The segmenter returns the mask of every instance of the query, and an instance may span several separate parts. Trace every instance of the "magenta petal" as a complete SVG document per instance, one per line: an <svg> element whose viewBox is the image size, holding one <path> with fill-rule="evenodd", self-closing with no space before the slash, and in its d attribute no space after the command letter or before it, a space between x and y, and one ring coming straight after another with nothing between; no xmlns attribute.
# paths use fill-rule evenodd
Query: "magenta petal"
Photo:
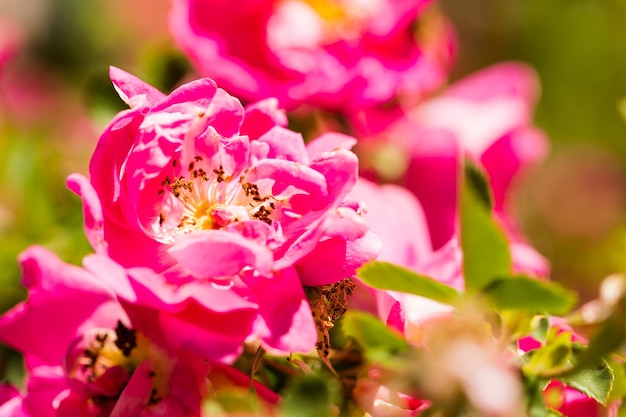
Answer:
<svg viewBox="0 0 626 417"><path fill-rule="evenodd" d="M494 143L481 155L480 159L489 175L494 197L494 210L499 212L503 211L507 196L513 182L522 171L545 157L548 151L548 140L543 132L531 127L522 127L512 131Z"/></svg>
<svg viewBox="0 0 626 417"><path fill-rule="evenodd" d="M84 328L95 327L112 327L120 319L125 319L125 314L115 300L112 291L88 272L78 267L64 263L47 250L39 247L31 247L21 254L19 259L23 269L23 283L29 290L29 297L27 301L17 305L0 318L0 339L5 343L27 354L32 355L48 363L61 363L68 347Z"/></svg>
<svg viewBox="0 0 626 417"><path fill-rule="evenodd" d="M69 389L68 380L60 366L39 366L35 368L29 369L30 373L28 380L27 389L28 395L26 395L23 401L23 406L27 416L33 417L37 416L46 417L58 417L58 413L54 406L55 399L59 398L60 396L69 394Z"/></svg>
<svg viewBox="0 0 626 417"><path fill-rule="evenodd" d="M77 392L72 391L68 395L61 399L59 398L55 399L55 401L59 401L58 407L56 409L55 417L82 417L86 416L90 414L89 405L90 405L87 399L80 396Z"/></svg>
<svg viewBox="0 0 626 417"><path fill-rule="evenodd" d="M422 206L427 219L433 248L437 249L447 242L453 235L455 230L457 198L457 185L459 180L461 151L458 143L454 137L447 132L439 131L429 131L428 136L416 144L412 152L412 160L407 172L406 185L417 197Z"/></svg>
<svg viewBox="0 0 626 417"><path fill-rule="evenodd" d="M327 285L352 276L356 273L356 269L365 263L374 259L380 251L381 245L380 238L368 231L364 236L353 241L347 241L339 237L333 237L323 240L309 253L295 264L302 284L306 286L312 286Z"/></svg>
<svg viewBox="0 0 626 417"><path fill-rule="evenodd" d="M395 301L392 306L388 315L386 322L387 326L391 328L395 329L401 333L405 333L404 332L405 325L404 312L401 305L399 301Z"/></svg>
<svg viewBox="0 0 626 417"><path fill-rule="evenodd" d="M240 298L236 299L232 290L227 288L211 292L209 288L214 284L205 280L195 286L185 285L178 287L159 282L146 287L144 283L132 282L137 294L137 302L123 302L135 328L147 337L172 350L180 350L200 355L205 358L226 363L231 362L240 354L244 340L250 333L253 322L257 314L257 304ZM186 291L177 299L178 288ZM160 297L169 291L169 299ZM153 292L152 287L159 287Z"/></svg>
<svg viewBox="0 0 626 417"><path fill-rule="evenodd" d="M150 114L165 113L180 113L189 116L194 115L203 117L207 125L211 126L222 136L229 137L238 133L244 116L244 110L239 100L218 88L213 80L206 78L192 81L179 87L163 100L150 109Z"/></svg>
<svg viewBox="0 0 626 417"><path fill-rule="evenodd" d="M288 121L285 111L278 108L278 101L274 98L269 98L245 107L245 116L244 121L241 127L240 134L247 135L252 141L257 139L275 126L279 126L283 127L287 126Z"/></svg>
<svg viewBox="0 0 626 417"><path fill-rule="evenodd" d="M177 314L161 314L159 320L163 333L173 348L196 353L212 360L224 363L232 363L242 351L245 338L249 335L251 329L253 314L238 315L235 313L231 315L222 315L216 314L192 302L185 311Z"/></svg>
<svg viewBox="0 0 626 417"><path fill-rule="evenodd" d="M338 149L343 149L350 150L358 142L355 138L340 133L330 132L318 137L307 144L306 149L310 159L313 160L321 158L323 153L327 152L331 152Z"/></svg>
<svg viewBox="0 0 626 417"><path fill-rule="evenodd" d="M208 108L218 89L214 81L208 78L202 79L198 79L182 85L177 88L168 95L161 101L152 106L151 113L164 112L168 112L173 113L181 111L184 113L186 109L193 108L203 109Z"/></svg>
<svg viewBox="0 0 626 417"><path fill-rule="evenodd" d="M175 261L167 252L168 246L153 239L135 229L128 229L109 221L105 222L105 238L108 244L108 255L117 262L125 267L146 266L151 268L159 272L166 270L174 265Z"/></svg>
<svg viewBox="0 0 626 417"><path fill-rule="evenodd" d="M22 398L16 388L6 383L0 383L0 417L28 417L22 406Z"/></svg>
<svg viewBox="0 0 626 417"><path fill-rule="evenodd" d="M464 286L464 281L461 270L462 264L462 253L457 238L455 237L444 245L428 257L422 260L419 267L415 269L418 273L423 274L452 287L463 290Z"/></svg>
<svg viewBox="0 0 626 417"><path fill-rule="evenodd" d="M10 399L3 403L0 403L0 417L30 417L25 411L23 407L23 399L18 396ZM44 414L42 417L46 417Z"/></svg>
<svg viewBox="0 0 626 417"><path fill-rule="evenodd" d="M19 391L13 386L7 383L0 383L0 406L11 399L17 397L19 397Z"/></svg>
<svg viewBox="0 0 626 417"><path fill-rule="evenodd" d="M107 248L107 244L104 238L104 222L101 204L98 195L87 178L79 174L72 174L67 179L67 187L72 191L81 197L83 205L84 227L87 238L93 249L98 253L106 253Z"/></svg>
<svg viewBox="0 0 626 417"><path fill-rule="evenodd" d="M526 243L513 241L510 245L510 248L513 261L513 268L514 272L540 278L545 278L549 277L550 266L547 260L533 248Z"/></svg>
<svg viewBox="0 0 626 417"><path fill-rule="evenodd" d="M382 241L382 248L377 260L392 262L408 268L415 268L420 261L432 251L430 235L424 211L416 197L405 188L389 184L381 186L360 178L352 192L352 197L364 203L365 208L363 217L369 227Z"/></svg>
<svg viewBox="0 0 626 417"><path fill-rule="evenodd" d="M363 236L369 229L363 217L351 208L345 207L339 207L339 208L329 211L325 217L324 220L325 235L330 237L333 236L341 237L345 240L355 240Z"/></svg>
<svg viewBox="0 0 626 417"><path fill-rule="evenodd" d="M269 145L269 152L265 157L275 159L280 159L308 164L308 156L304 145L304 141L301 134L292 131L279 126L275 126L257 140L266 143Z"/></svg>
<svg viewBox="0 0 626 417"><path fill-rule="evenodd" d="M291 196L290 201L290 208L297 213L304 213L313 210L319 210L323 208L328 204L327 197L327 192L326 179L322 174L311 168L305 165L283 160L260 160L248 173L245 180L253 183L262 179L271 179L275 182L272 187L272 194L279 199Z"/></svg>
<svg viewBox="0 0 626 417"><path fill-rule="evenodd" d="M311 167L322 174L326 178L329 200L330 204L336 206L345 198L355 185L358 175L358 160L355 154L345 149L340 148L330 152L326 152L322 154L310 164Z"/></svg>
<svg viewBox="0 0 626 417"><path fill-rule="evenodd" d="M169 249L169 253L183 266L197 277L219 277L237 274L245 267L252 267L258 270L263 274L267 274L271 269L273 261L273 256L270 250L237 234L224 231L218 230L214 231L201 231L192 233L179 237L174 245Z"/></svg>
<svg viewBox="0 0 626 417"><path fill-rule="evenodd" d="M89 167L90 179L101 200L108 202L112 207L104 212L106 216L122 222L122 217L119 213L117 203L120 197L121 189L121 173L129 152L134 143L136 131L143 120L143 116L131 109L117 116L101 136L91 159ZM116 126L116 124L123 121L123 126Z"/></svg>
<svg viewBox="0 0 626 417"><path fill-rule="evenodd" d="M127 277L127 273L125 269L107 256L99 255L93 254L95 255L87 255L83 260L83 264L86 270L90 271L104 282L115 292L116 296L127 300L134 298L134 292L129 283Z"/></svg>
<svg viewBox="0 0 626 417"><path fill-rule="evenodd" d="M539 82L535 72L529 65L519 62L503 62L491 66L468 76L450 87L446 92L446 96L458 98L465 100L478 101L487 100L496 97L515 97L525 102L528 106L532 106L537 97L539 89Z"/></svg>
<svg viewBox="0 0 626 417"><path fill-rule="evenodd" d="M287 268L312 251L325 234L324 224L323 220L317 222L308 229L302 233L295 239L282 247L276 254L275 268L280 269Z"/></svg>
<svg viewBox="0 0 626 417"><path fill-rule="evenodd" d="M263 322L263 326L257 327L257 336L262 339L262 343L266 348L283 353L299 352L304 353L310 352L315 346L317 339L317 331L311 311L310 306L298 277L293 268L287 268L276 273L271 277L259 277L244 279L258 298L260 306L259 312L260 318Z"/></svg>
<svg viewBox="0 0 626 417"><path fill-rule="evenodd" d="M140 415L142 411L149 401L153 385L154 371L154 367L151 360L146 360L139 364L133 373L110 415L110 417L134 417Z"/></svg>
<svg viewBox="0 0 626 417"><path fill-rule="evenodd" d="M221 165L226 172L235 177L239 176L242 171L248 167L250 158L250 143L248 138L244 136L235 136L229 139L224 138L220 140L220 145L218 149Z"/></svg>
<svg viewBox="0 0 626 417"><path fill-rule="evenodd" d="M257 310L257 304L247 298L247 294L242 295L227 286L215 284L211 281L194 279L181 285L174 285L166 280L162 275L156 275L153 271L143 268L135 268L128 271L128 282L121 285L131 285L133 292L120 295L125 296L131 294L128 298L123 299L128 302L152 308L156 310L175 313L181 312L194 300L208 309L218 313L227 313L231 311ZM121 288L117 284L116 289Z"/></svg>
<svg viewBox="0 0 626 417"><path fill-rule="evenodd" d="M109 74L111 80L116 90L124 102L128 104L131 108L139 106L143 106L148 107L163 99L166 96L155 88L136 77L116 67L110 67Z"/></svg>
<svg viewBox="0 0 626 417"><path fill-rule="evenodd" d="M210 116L210 125L214 128L222 135L228 137L238 134L244 117L244 109L239 100L232 96L219 87L214 98L206 112Z"/></svg>

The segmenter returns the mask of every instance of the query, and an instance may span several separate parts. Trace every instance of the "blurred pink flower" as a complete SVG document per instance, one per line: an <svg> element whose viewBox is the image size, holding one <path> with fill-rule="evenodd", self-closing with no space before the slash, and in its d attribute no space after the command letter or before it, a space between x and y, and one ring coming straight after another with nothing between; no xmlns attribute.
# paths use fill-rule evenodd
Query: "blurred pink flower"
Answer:
<svg viewBox="0 0 626 417"><path fill-rule="evenodd" d="M396 164L406 167L403 178L404 185L417 195L427 219L434 249L443 246L454 234L457 211L457 186L461 159L467 155L485 170L493 192L495 212L510 235L522 241L507 206L508 198L515 183L529 166L542 160L548 150L548 141L544 134L532 125L532 116L539 89L538 81L533 70L522 63L511 63L498 64L469 76L451 86L440 95L414 107L403 109L396 108L394 112L362 113L356 121L362 132L365 148L383 143L399 149L400 160ZM381 155L377 152L372 163L376 167L376 158Z"/></svg>
<svg viewBox="0 0 626 417"><path fill-rule="evenodd" d="M462 263L463 255L459 244L457 230L447 243L437 249L433 249L430 229L420 201L408 189L392 184L378 185L364 179L360 179L353 191L352 196L365 204L367 208L364 218L370 229L381 239L382 245L378 260L389 262L409 269L460 290L464 290L464 281L462 273ZM376 311L383 321L403 332L408 339L420 343L422 325L435 317L449 314L453 308L425 298L399 292L371 290L376 307L368 306L366 302L362 302L359 308ZM548 265L545 259L530 246L509 235L509 242L513 263L513 272L538 277L546 277L548 273Z"/></svg>
<svg viewBox="0 0 626 417"><path fill-rule="evenodd" d="M548 406L560 412L564 417L598 417L606 415L606 409L596 401L574 388L554 379L544 390L544 397Z"/></svg>
<svg viewBox="0 0 626 417"><path fill-rule="evenodd" d="M22 398L18 390L13 386L3 382L0 385L0 416L5 417L20 417L25 416L22 405Z"/></svg>
<svg viewBox="0 0 626 417"><path fill-rule="evenodd" d="M19 256L23 271L23 283L29 291L28 299L0 317L0 341L23 353L27 371L27 389L18 414L35 417L58 416L117 416L198 415L201 397L205 394L204 380L207 371L201 357L193 357L156 343L137 331L105 282L84 269L64 263L46 249L32 246Z"/></svg>
<svg viewBox="0 0 626 417"><path fill-rule="evenodd" d="M170 29L176 41L187 54L201 74L212 78L240 97L252 101L277 96L281 105L290 109L302 104L335 111L350 113L364 106L389 101L401 95L419 96L437 87L445 80L454 49L454 42L449 24L444 18L428 7L431 1L359 0L248 0L234 4L211 0L174 0L170 18Z"/></svg>
<svg viewBox="0 0 626 417"><path fill-rule="evenodd" d="M106 254L125 267L146 267L163 274L163 278L147 284L138 274L132 278L138 285L150 289L149 303L161 302L164 310L180 303L181 294L203 285L230 287L259 305L259 315L252 332L270 347L285 351L307 351L314 345L316 331L302 285L326 285L351 276L357 267L376 256L379 242L361 220L359 203L343 201L356 182L358 160L349 149L355 140L339 134L327 134L305 146L301 135L281 127L286 123L285 116L270 99L243 108L239 102L208 79L201 79L182 86L167 96L123 71L113 68L110 75L120 95L132 108L117 115L101 137L90 166L91 180L75 174L68 178L68 186L83 197L86 233L96 252ZM174 332L183 324L198 330L197 317L186 314L168 327ZM142 304L142 296L126 297Z"/></svg>
<svg viewBox="0 0 626 417"><path fill-rule="evenodd" d="M429 407L429 403L426 401L419 400L393 390L377 381L375 373L371 370L367 376L357 380L353 394L360 407L372 417L411 417L420 415L421 411Z"/></svg>
<svg viewBox="0 0 626 417"><path fill-rule="evenodd" d="M0 71L2 71L5 64L20 52L24 43L24 32L22 27L15 21L9 18L3 17L0 20Z"/></svg>

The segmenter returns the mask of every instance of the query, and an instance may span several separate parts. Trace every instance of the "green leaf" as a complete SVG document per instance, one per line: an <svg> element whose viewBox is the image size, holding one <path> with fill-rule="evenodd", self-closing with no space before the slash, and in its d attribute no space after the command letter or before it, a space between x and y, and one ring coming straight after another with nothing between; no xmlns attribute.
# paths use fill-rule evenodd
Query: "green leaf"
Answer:
<svg viewBox="0 0 626 417"><path fill-rule="evenodd" d="M355 311L348 311L342 318L340 322L342 331L346 336L355 340L362 348L366 356L370 361L383 363L387 362L400 353L405 352L408 348L408 344L402 337L391 330L380 320L366 313Z"/></svg>
<svg viewBox="0 0 626 417"><path fill-rule="evenodd" d="M384 262L372 262L359 269L357 273L358 277L365 283L375 288L412 294L428 298L446 304L453 304L458 299L460 292L453 288L425 276L420 275L399 266Z"/></svg>
<svg viewBox="0 0 626 417"><path fill-rule="evenodd" d="M543 281L522 276L498 278L490 283L483 291L488 297L498 308L506 310L518 310L535 313L545 313L558 315L562 315L570 311L576 303L577 297L575 293L562 287L556 283Z"/></svg>
<svg viewBox="0 0 626 417"><path fill-rule="evenodd" d="M477 293L498 277L511 275L511 259L507 239L492 218L490 208L484 204L484 197L482 198L480 188L476 189L472 181L466 179L461 193L461 211L460 215L461 221L460 240L463 253L463 270L467 293Z"/></svg>
<svg viewBox="0 0 626 417"><path fill-rule="evenodd" d="M570 374L557 378L561 381L575 388L604 405L606 405L613 386L614 378L614 374L611 368L604 359L597 366L590 368L582 369Z"/></svg>
<svg viewBox="0 0 626 417"><path fill-rule="evenodd" d="M526 405L526 410L529 416L530 417L551 417L545 403L543 395L543 385L539 379L525 375L522 375L524 386Z"/></svg>
<svg viewBox="0 0 626 417"><path fill-rule="evenodd" d="M603 358L620 347L626 338L626 333L622 323L622 319L611 317L601 324L600 329L594 334L589 343L586 350L581 354L576 364L576 368L585 368L595 364Z"/></svg>
<svg viewBox="0 0 626 417"><path fill-rule="evenodd" d="M538 349L530 351L527 355L529 358L526 363L522 368L525 374L530 376L548 378L571 369L571 362L573 354L571 336L570 332L563 332L549 336L545 345Z"/></svg>
<svg viewBox="0 0 626 417"><path fill-rule="evenodd" d="M485 208L490 211L493 207L493 197L486 173L470 160L466 158L465 165L465 180L474 191L480 202L484 204Z"/></svg>
<svg viewBox="0 0 626 417"><path fill-rule="evenodd" d="M220 415L233 414L260 415L264 411L257 395L251 393L247 390L233 388L233 389L226 388L217 393L212 394L208 399L204 401L202 407L203 415Z"/></svg>
<svg viewBox="0 0 626 417"><path fill-rule="evenodd" d="M533 329L531 335L533 338L542 343L546 342L547 335L550 328L550 322L547 316L535 316L533 319Z"/></svg>
<svg viewBox="0 0 626 417"><path fill-rule="evenodd" d="M292 381L283 397L284 401L281 407L281 412L279 415L289 417L293 416L304 417L327 417L336 414L333 409L335 407L333 401L332 381L322 379L316 374L308 374L300 378Z"/></svg>

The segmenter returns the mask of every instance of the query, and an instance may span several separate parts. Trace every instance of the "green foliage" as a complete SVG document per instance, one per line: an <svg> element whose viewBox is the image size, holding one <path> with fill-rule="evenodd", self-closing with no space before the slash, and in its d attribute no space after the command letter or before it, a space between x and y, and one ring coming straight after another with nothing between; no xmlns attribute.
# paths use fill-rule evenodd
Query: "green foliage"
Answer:
<svg viewBox="0 0 626 417"><path fill-rule="evenodd" d="M426 276L420 275L399 266L384 262L372 262L359 269L357 275L366 284L379 289L395 291L421 296L446 304L455 304L461 293L455 289Z"/></svg>
<svg viewBox="0 0 626 417"><path fill-rule="evenodd" d="M468 158L465 161L465 166L464 173L465 175L464 179L468 187L474 191L478 202L482 203L487 210L492 210L494 204L493 197L486 173Z"/></svg>
<svg viewBox="0 0 626 417"><path fill-rule="evenodd" d="M602 359L596 366L589 368L581 369L573 373L559 377L559 380L575 388L604 405L606 405L613 387L613 382L615 377L613 372L607 362Z"/></svg>
<svg viewBox="0 0 626 417"><path fill-rule="evenodd" d="M573 353L572 347L571 336L570 332L562 332L556 335L554 331L548 337L546 344L540 348L532 351L528 355L529 359L523 367L525 374L537 377L550 378L558 374L561 374L571 369Z"/></svg>
<svg viewBox="0 0 626 417"><path fill-rule="evenodd" d="M355 311L349 311L342 317L341 324L341 329L345 336L354 339L362 349L367 359L373 362L384 363L392 362L393 358L397 355L407 350L409 345L401 336L391 330L382 322L378 319L366 313Z"/></svg>
<svg viewBox="0 0 626 417"><path fill-rule="evenodd" d="M526 401L526 410L529 416L530 417L551 417L548 409L545 403L543 395L543 390L545 387L545 383L537 378L530 378L526 377L523 379Z"/></svg>
<svg viewBox="0 0 626 417"><path fill-rule="evenodd" d="M535 380L542 380L547 383L551 378L555 378L568 385L579 390L600 403L606 405L614 388L614 383L616 374L609 362L600 359L594 366L582 368L578 366L574 366L577 362L577 357L584 353L585 347L571 341L572 336L570 332L559 332L554 327L548 336L546 343L540 348L527 353L527 360L522 369L525 374ZM620 391L624 391L623 381L620 381ZM623 368L620 373L623 375ZM618 365L613 362L613 366Z"/></svg>
<svg viewBox="0 0 626 417"><path fill-rule="evenodd" d="M263 410L258 398L253 392L248 391L241 389L231 388L233 389L223 389L218 392L211 395L207 401L202 405L203 415L212 416L225 416L238 413L248 415L263 415Z"/></svg>
<svg viewBox="0 0 626 417"><path fill-rule="evenodd" d="M284 394L284 401L281 407L280 416L291 417L327 417L336 414L333 410L337 407L334 404L334 399L336 392L334 381L323 379L318 374L308 374L300 378L294 380Z"/></svg>
<svg viewBox="0 0 626 417"><path fill-rule="evenodd" d="M545 313L558 315L562 315L570 311L576 303L577 298L575 293L562 287L557 283L542 281L523 276L513 276L515 277L498 278L492 281L484 290L484 292L497 308L505 310L519 310L534 313Z"/></svg>
<svg viewBox="0 0 626 417"><path fill-rule="evenodd" d="M612 352L616 351L622 344L626 338L626 330L624 327L624 322L611 316L609 319L602 323L590 341L585 352L581 356L576 366L583 368L591 365L606 357Z"/></svg>
<svg viewBox="0 0 626 417"><path fill-rule="evenodd" d="M479 191L486 188L485 179L475 174L470 174L466 176L472 180L465 180L461 192L461 224L460 239L463 252L463 270L467 292L471 294L481 291L499 277L511 275L511 257L505 236L492 219L490 207L485 204L484 192ZM467 171L472 172L472 168Z"/></svg>

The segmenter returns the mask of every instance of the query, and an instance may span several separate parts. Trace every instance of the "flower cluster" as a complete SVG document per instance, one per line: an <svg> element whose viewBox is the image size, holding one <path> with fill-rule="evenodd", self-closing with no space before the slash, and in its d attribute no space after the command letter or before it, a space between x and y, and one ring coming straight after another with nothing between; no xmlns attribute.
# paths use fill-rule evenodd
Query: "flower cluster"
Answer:
<svg viewBox="0 0 626 417"><path fill-rule="evenodd" d="M522 63L501 63L444 88L455 45L450 25L430 1L358 0L247 0L234 4L212 0L173 0L169 23L174 38L203 77L183 84L166 94L125 71L111 66L110 80L126 108L107 124L90 159L89 177L71 173L66 186L82 199L85 234L93 250L79 266L68 264L40 245L28 248L18 257L28 298L0 317L0 341L23 353L27 376L24 387L0 386L0 416L84 416L105 417L277 415L460 416L593 416L616 411L622 394L612 382L624 371L620 358L578 334L590 326L614 325L626 292L569 314L576 301L574 294L548 281L549 264L525 239L508 205L515 185L547 153L547 138L531 122L539 86L535 73ZM291 113L313 108L341 115L346 125L343 132L325 132L310 141L288 127Z"/></svg>

